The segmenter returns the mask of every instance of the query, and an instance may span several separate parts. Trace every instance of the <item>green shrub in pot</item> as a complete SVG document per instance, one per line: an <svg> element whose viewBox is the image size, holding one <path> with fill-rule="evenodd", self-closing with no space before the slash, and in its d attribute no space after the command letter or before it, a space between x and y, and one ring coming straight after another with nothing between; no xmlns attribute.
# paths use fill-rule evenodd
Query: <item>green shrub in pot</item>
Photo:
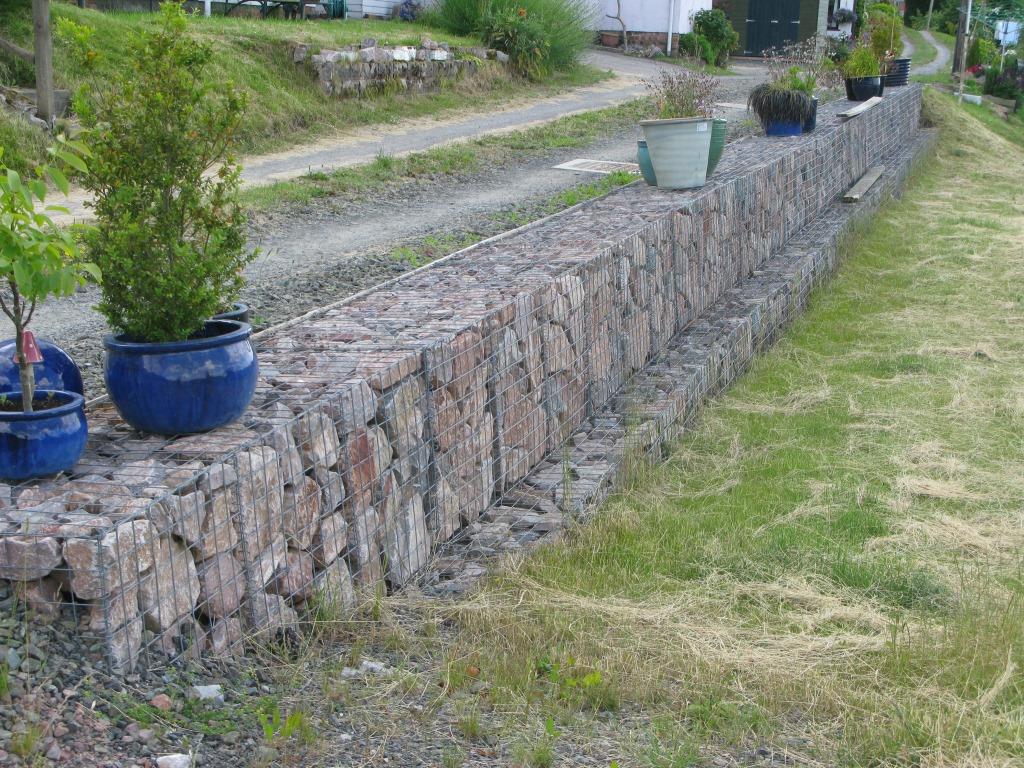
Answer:
<svg viewBox="0 0 1024 768"><path fill-rule="evenodd" d="M149 420L129 398L147 398L158 404L162 393L173 400L206 399L214 409L217 396L209 389L220 383L240 389L246 405L255 386L256 367L246 324L208 319L234 301L243 283L242 270L255 254L247 253L243 213L237 202L240 169L230 150L243 114L243 100L230 83L213 84L204 72L214 53L211 46L192 37L187 16L178 2L163 3L155 26L141 31L128 43L131 68L82 115L93 147L92 171L87 180L97 221L89 243L93 257L106 275L98 307L118 335L107 338L107 391L125 419L146 432L196 432L211 428L241 414L237 403L224 414L207 413L177 425ZM140 370L160 371L165 355L176 355L174 370L159 381L123 383L125 354L134 356ZM249 369L240 382L210 357L230 352ZM203 347L192 370L183 358L190 345ZM203 365L215 380L203 382ZM221 341L232 349L217 351Z"/></svg>
<svg viewBox="0 0 1024 768"><path fill-rule="evenodd" d="M760 84L753 89L748 99L748 105L758 117L767 135L774 136L791 136L800 135L811 120L815 105L814 91L816 84L816 77L811 73L802 73L798 67L792 66L783 77Z"/></svg>
<svg viewBox="0 0 1024 768"><path fill-rule="evenodd" d="M657 80L645 83L653 93L656 119L640 121L659 187L677 189L703 186L706 180L712 133L712 113L717 87L717 79L705 73L678 70L662 72Z"/></svg>
<svg viewBox="0 0 1024 768"><path fill-rule="evenodd" d="M874 96L882 96L884 81L881 75L881 66L878 58L870 47L864 46L857 46L843 64L843 69L847 98L852 101L864 101Z"/></svg>

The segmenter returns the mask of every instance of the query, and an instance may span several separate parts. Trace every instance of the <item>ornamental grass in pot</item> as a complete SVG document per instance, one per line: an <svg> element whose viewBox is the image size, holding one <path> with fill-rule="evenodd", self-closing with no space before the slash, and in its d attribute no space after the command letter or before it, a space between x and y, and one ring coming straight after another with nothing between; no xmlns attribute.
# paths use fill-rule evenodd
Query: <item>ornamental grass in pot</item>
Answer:
<svg viewBox="0 0 1024 768"><path fill-rule="evenodd" d="M28 327L39 305L49 297L70 296L89 279L99 280L100 272L96 265L81 260L78 244L70 233L55 224L49 214L67 209L46 205L48 181L67 194L68 182L62 166L86 171L83 156L89 154L84 145L59 139L52 152L57 164L36 168L34 178L26 179L2 164L2 146L0 150L0 306L15 328L14 359L18 367L18 388L0 393L0 479L19 481L53 474L72 468L83 452L88 438L83 395L70 390L37 388L35 366L43 363L42 354Z"/></svg>
<svg viewBox="0 0 1024 768"><path fill-rule="evenodd" d="M240 168L229 151L245 105L230 84L212 84L206 71L214 50L191 35L188 18L178 3L164 3L155 27L139 32L129 45L130 70L108 91L99 95L95 109L85 108L83 118L91 139L94 158L88 183L97 222L89 243L95 260L107 276L98 307L116 333L105 338L107 392L125 421L141 431L165 434L204 432L240 418L255 393L258 365L246 322L209 319L236 299L243 282L242 269L255 256L245 250L244 217L237 201Z"/></svg>
<svg viewBox="0 0 1024 768"><path fill-rule="evenodd" d="M660 188L677 189L700 187L707 181L713 124L712 112L717 84L715 78L705 73L680 70L675 72L663 71L658 80L645 83L653 93L657 118L641 121L647 147L657 183Z"/></svg>
<svg viewBox="0 0 1024 768"><path fill-rule="evenodd" d="M881 66L877 57L871 48L866 46L857 46L843 64L843 69L847 99L851 101L865 101L873 97L882 95L884 88L884 80L881 75Z"/></svg>
<svg viewBox="0 0 1024 768"><path fill-rule="evenodd" d="M806 131L813 130L816 120L817 100L814 96L815 78L813 74L801 72L798 67L792 66L784 76L758 85L752 91L748 99L748 107L754 111L768 136L798 136Z"/></svg>

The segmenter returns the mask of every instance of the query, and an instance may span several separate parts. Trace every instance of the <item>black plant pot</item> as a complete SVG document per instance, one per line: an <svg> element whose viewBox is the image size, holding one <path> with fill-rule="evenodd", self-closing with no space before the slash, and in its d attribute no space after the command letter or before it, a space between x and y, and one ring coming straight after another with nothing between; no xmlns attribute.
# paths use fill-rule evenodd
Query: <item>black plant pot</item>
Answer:
<svg viewBox="0 0 1024 768"><path fill-rule="evenodd" d="M819 101L817 97L812 97L812 105L810 114L804 122L802 128L802 132L805 133L812 132L816 127L816 121L818 105Z"/></svg>
<svg viewBox="0 0 1024 768"><path fill-rule="evenodd" d="M891 87L899 87L907 85L909 81L911 59L907 58L899 58L893 60L885 77L885 85Z"/></svg>
<svg viewBox="0 0 1024 768"><path fill-rule="evenodd" d="M882 96L884 89L884 79L880 76L868 77L846 78L845 83L847 99L851 101L862 102L876 96Z"/></svg>

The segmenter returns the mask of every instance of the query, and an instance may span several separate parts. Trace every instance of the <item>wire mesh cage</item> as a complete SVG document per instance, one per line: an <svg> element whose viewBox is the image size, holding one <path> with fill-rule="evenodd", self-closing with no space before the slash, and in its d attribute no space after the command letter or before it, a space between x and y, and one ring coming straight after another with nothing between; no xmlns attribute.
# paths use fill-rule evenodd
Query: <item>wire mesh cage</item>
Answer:
<svg viewBox="0 0 1024 768"><path fill-rule="evenodd" d="M905 139L916 131L921 93L911 87L853 125L822 115L818 136L805 142L751 141L746 151L726 155L719 178L701 191L683 196L646 189L612 196L459 254L442 264L258 337L261 379L252 407L240 422L210 434L169 438L140 435L122 423L108 403L90 408L90 446L71 476L1 488L6 526L0 535L0 576L37 616L72 611L81 633L101 639L110 668L118 673L200 655L241 655L252 641L295 633L310 610L349 612L371 597L418 581L430 592L465 589L489 555L517 550L559 529L601 500L634 457L658 456L686 427L702 401L728 385L796 313L836 262L840 236L867 208L844 208L833 201L864 169L884 158L891 168L886 183L894 189L920 146ZM607 232L632 233L610 241Z"/></svg>

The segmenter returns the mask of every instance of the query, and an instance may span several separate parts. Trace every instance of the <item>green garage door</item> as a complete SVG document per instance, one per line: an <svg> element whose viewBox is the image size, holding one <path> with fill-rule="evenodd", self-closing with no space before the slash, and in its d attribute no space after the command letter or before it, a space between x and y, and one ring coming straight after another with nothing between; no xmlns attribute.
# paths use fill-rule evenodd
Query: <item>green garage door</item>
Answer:
<svg viewBox="0 0 1024 768"><path fill-rule="evenodd" d="M767 49L780 47L798 40L800 27L800 0L751 0L748 5L746 22L747 30L745 51L746 55L761 55Z"/></svg>

